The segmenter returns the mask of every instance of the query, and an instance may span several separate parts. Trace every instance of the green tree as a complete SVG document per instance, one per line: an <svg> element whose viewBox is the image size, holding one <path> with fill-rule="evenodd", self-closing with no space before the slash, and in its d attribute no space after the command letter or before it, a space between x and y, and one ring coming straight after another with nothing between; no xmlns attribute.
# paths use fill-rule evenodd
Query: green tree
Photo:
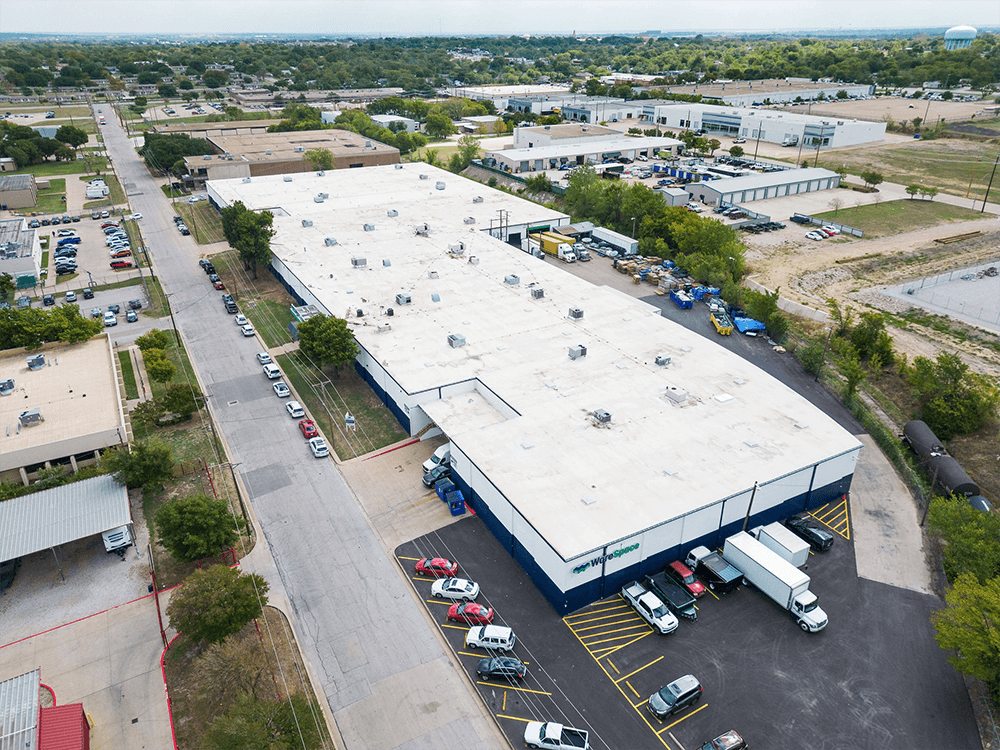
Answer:
<svg viewBox="0 0 1000 750"><path fill-rule="evenodd" d="M708 140L707 145L710 155L714 156L714 152L722 146L721 142L717 139L712 139Z"/></svg>
<svg viewBox="0 0 1000 750"><path fill-rule="evenodd" d="M334 163L334 158L332 153L329 149L323 148L307 150L303 155L304 161L311 163L314 170L329 170L333 169Z"/></svg>
<svg viewBox="0 0 1000 750"><path fill-rule="evenodd" d="M312 317L301 323L298 327L300 351L318 366L332 365L335 375L339 375L339 370L350 365L358 354L358 347L353 335L347 326L346 321L336 317L321 314Z"/></svg>
<svg viewBox="0 0 1000 750"><path fill-rule="evenodd" d="M935 187L920 187L919 191L922 199L926 196L932 200L938 193L938 189Z"/></svg>
<svg viewBox="0 0 1000 750"><path fill-rule="evenodd" d="M840 100L846 100L849 95L845 89L839 89L836 94L836 98Z"/></svg>
<svg viewBox="0 0 1000 750"><path fill-rule="evenodd" d="M16 283L11 273L0 273L0 298L7 300L9 296L16 288Z"/></svg>
<svg viewBox="0 0 1000 750"><path fill-rule="evenodd" d="M130 106L129 108L138 114L142 114L148 106L148 101L146 97L137 95Z"/></svg>
<svg viewBox="0 0 1000 750"><path fill-rule="evenodd" d="M315 750L323 745L323 740L316 723L311 718L316 712L301 693L294 693L281 702L259 699L249 695L242 695L231 709L214 719L206 732L204 747L214 750L241 750L252 747L264 750Z"/></svg>
<svg viewBox="0 0 1000 750"><path fill-rule="evenodd" d="M424 130L429 136L442 138L455 133L455 128L451 120L447 115L440 113L432 113L427 116Z"/></svg>
<svg viewBox="0 0 1000 750"><path fill-rule="evenodd" d="M83 130L70 125L62 125L56 132L54 138L58 141L72 147L74 150L80 146L87 143L89 139L88 134Z"/></svg>
<svg viewBox="0 0 1000 750"><path fill-rule="evenodd" d="M196 642L218 643L240 630L260 615L267 602L268 583L259 574L244 574L225 565L214 565L208 568L198 570L188 577L184 585L173 592L167 608L167 613L173 626Z"/></svg>
<svg viewBox="0 0 1000 750"><path fill-rule="evenodd" d="M959 671L983 681L989 689L994 700L1000 700L1000 629L997 625L1000 621L1000 579L992 578L980 584L972 574L963 574L958 577L953 588L945 594L946 606L932 615L932 622L936 632L936 641L941 648L950 652L949 661Z"/></svg>
<svg viewBox="0 0 1000 750"><path fill-rule="evenodd" d="M857 389L865 378L867 374L861 362L857 352L849 342L845 342L841 350L842 357L839 366L840 371L845 380L845 397L852 397L856 394Z"/></svg>
<svg viewBox="0 0 1000 750"><path fill-rule="evenodd" d="M972 372L957 354L942 351L934 361L921 357L915 358L912 367L908 368L906 378L920 406L919 418L926 422L940 439L948 440L957 435L970 434L976 432L996 417L997 406L1000 401L1000 392L994 382L979 373Z"/></svg>
<svg viewBox="0 0 1000 750"><path fill-rule="evenodd" d="M826 304L831 314L831 319L834 324L833 334L838 337L842 337L847 336L853 323L854 315L853 309L849 307L845 310L841 310L836 300L828 297Z"/></svg>
<svg viewBox="0 0 1000 750"><path fill-rule="evenodd" d="M525 179L525 186L528 192L535 194L543 192L550 192L552 189L552 182L545 173L541 173Z"/></svg>
<svg viewBox="0 0 1000 750"><path fill-rule="evenodd" d="M745 152L743 148L738 145L733 145L729 150L730 155L737 158L744 156Z"/></svg>
<svg viewBox="0 0 1000 750"><path fill-rule="evenodd" d="M176 98L178 95L178 89L173 84L162 83L157 86L158 95L165 99Z"/></svg>
<svg viewBox="0 0 1000 750"><path fill-rule="evenodd" d="M169 343L169 335L164 331L154 328L147 333L136 338L135 343L141 352L145 352L150 349L156 349L165 350Z"/></svg>
<svg viewBox="0 0 1000 750"><path fill-rule="evenodd" d="M155 516L156 527L161 543L175 559L181 562L191 562L215 556L232 547L238 538L238 532L242 525L229 509L227 503L211 499L204 495L176 498L161 506Z"/></svg>
<svg viewBox="0 0 1000 750"><path fill-rule="evenodd" d="M944 539L943 566L948 580L953 583L961 574L972 574L980 584L1000 575L1000 516L994 513L983 513L970 506L965 497L952 496L933 496L928 513L928 525L933 532Z"/></svg>
<svg viewBox="0 0 1000 750"><path fill-rule="evenodd" d="M161 349L149 349L143 353L143 359L146 370L152 380L159 383L165 383L172 379L176 373L176 369L172 362L167 358L166 351Z"/></svg>
<svg viewBox="0 0 1000 750"><path fill-rule="evenodd" d="M921 191L921 186L918 184L912 184L905 187L905 192L909 195L911 200Z"/></svg>
<svg viewBox="0 0 1000 750"><path fill-rule="evenodd" d="M229 76L226 72L219 70L207 70L202 76L202 81L205 86L212 89L216 89L227 84L229 80Z"/></svg>
<svg viewBox="0 0 1000 750"><path fill-rule="evenodd" d="M480 140L471 135L465 135L460 138L458 142L458 152L461 156L462 160L466 168L479 154L480 148Z"/></svg>
<svg viewBox="0 0 1000 750"><path fill-rule="evenodd" d="M169 383L166 388L166 392L162 400L162 406L166 411L186 417L199 408L199 401L201 394L194 392L191 386L185 383Z"/></svg>
<svg viewBox="0 0 1000 750"><path fill-rule="evenodd" d="M891 338L885 328L885 318L881 313L873 312L868 312L861 315L861 321L850 331L850 340L862 361L869 361L877 354L883 365L891 365L894 361L894 355Z"/></svg>
<svg viewBox="0 0 1000 750"><path fill-rule="evenodd" d="M882 183L884 179L882 174L874 170L865 170L859 174L867 187L874 187Z"/></svg>
<svg viewBox="0 0 1000 750"><path fill-rule="evenodd" d="M273 214L269 211L254 212L250 210L241 202L237 201L231 206L221 209L224 236L231 246L236 249L245 269L253 271L253 279L257 278L257 265L268 265L271 260L270 240L275 234L273 227Z"/></svg>
<svg viewBox="0 0 1000 750"><path fill-rule="evenodd" d="M825 357L825 343L822 339L813 341L807 347L799 347L796 351L796 356L806 372L811 374L818 375L824 363Z"/></svg>
<svg viewBox="0 0 1000 750"><path fill-rule="evenodd" d="M166 445L144 441L133 444L131 451L123 449L107 451L102 457L101 463L106 468L130 489L142 487L146 491L156 490L166 481L172 477L173 461L171 451Z"/></svg>

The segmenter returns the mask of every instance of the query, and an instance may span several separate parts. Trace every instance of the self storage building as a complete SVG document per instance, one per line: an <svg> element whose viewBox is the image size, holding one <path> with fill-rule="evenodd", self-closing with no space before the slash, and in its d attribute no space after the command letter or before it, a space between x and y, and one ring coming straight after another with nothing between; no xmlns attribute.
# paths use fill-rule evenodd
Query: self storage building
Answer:
<svg viewBox="0 0 1000 750"><path fill-rule="evenodd" d="M861 444L813 405L749 362L660 316L656 308L606 287L597 287L564 271L560 264L531 256L512 246L528 228L568 225L570 217L420 163L337 172L208 183L209 193L220 207L239 200L249 207L275 210L274 271L300 302L348 320L360 347L355 367L411 435L444 433L451 442L454 476L475 511L560 613L614 593L623 582L657 569L700 543L715 546L742 526L747 515L755 526L831 501L848 490Z"/></svg>

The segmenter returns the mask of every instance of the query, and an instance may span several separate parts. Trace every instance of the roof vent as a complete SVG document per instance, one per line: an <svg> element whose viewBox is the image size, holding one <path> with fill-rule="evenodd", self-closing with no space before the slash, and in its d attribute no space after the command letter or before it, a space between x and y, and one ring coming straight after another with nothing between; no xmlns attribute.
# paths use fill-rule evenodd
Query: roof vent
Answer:
<svg viewBox="0 0 1000 750"><path fill-rule="evenodd" d="M429 179L429 176L426 174L420 174L419 177L420 180L425 180Z"/></svg>
<svg viewBox="0 0 1000 750"><path fill-rule="evenodd" d="M661 366L665 366L671 364L671 357L665 354L661 354L656 356L655 361L656 365Z"/></svg>
<svg viewBox="0 0 1000 750"><path fill-rule="evenodd" d="M283 181L286 182L292 182L292 177L287 175L283 177Z"/></svg>
<svg viewBox="0 0 1000 750"><path fill-rule="evenodd" d="M34 408L20 413L19 418L20 425L26 427L36 425L45 421L38 408Z"/></svg>
<svg viewBox="0 0 1000 750"><path fill-rule="evenodd" d="M476 256L470 256L469 259L469 264L474 265L479 265L479 258Z"/></svg>
<svg viewBox="0 0 1000 750"><path fill-rule="evenodd" d="M462 334L452 334L448 335L448 344L453 348L457 348L462 347L466 345L466 337Z"/></svg>
<svg viewBox="0 0 1000 750"><path fill-rule="evenodd" d="M467 218L463 219L463 223L467 225L471 225L476 223L476 219L473 217L465 217Z"/></svg>
<svg viewBox="0 0 1000 750"><path fill-rule="evenodd" d="M394 218L398 216L398 211L395 209L391 209L387 211L387 216L391 218Z"/></svg>
<svg viewBox="0 0 1000 750"><path fill-rule="evenodd" d="M303 146L298 146L294 147L294 152L301 153L305 150Z"/></svg>
<svg viewBox="0 0 1000 750"><path fill-rule="evenodd" d="M544 289L540 287L535 287L530 290L531 295L532 299L540 299L544 298Z"/></svg>
<svg viewBox="0 0 1000 750"><path fill-rule="evenodd" d="M419 236L428 236L429 230L428 224L424 223L416 226L415 229L415 233Z"/></svg>
<svg viewBox="0 0 1000 750"><path fill-rule="evenodd" d="M324 200L329 198L329 194L321 192L317 196Z"/></svg>
<svg viewBox="0 0 1000 750"><path fill-rule="evenodd" d="M387 323L377 325L377 333L385 333L391 331L391 324Z"/></svg>
<svg viewBox="0 0 1000 750"><path fill-rule="evenodd" d="M431 279L435 279L439 278L438 271L436 270L429 270L428 273L428 278Z"/></svg>
<svg viewBox="0 0 1000 750"><path fill-rule="evenodd" d="M324 201L322 194L321 194L314 197L313 200L316 203L323 203Z"/></svg>
<svg viewBox="0 0 1000 750"><path fill-rule="evenodd" d="M321 170L317 172L317 176L320 177L326 176L325 175L325 171Z"/></svg>
<svg viewBox="0 0 1000 750"><path fill-rule="evenodd" d="M352 257L351 261L353 268L366 268L366 257Z"/></svg>
<svg viewBox="0 0 1000 750"><path fill-rule="evenodd" d="M251 178L250 177L246 177L242 179L242 183L246 184L251 182Z"/></svg>
<svg viewBox="0 0 1000 750"><path fill-rule="evenodd" d="M603 424L610 424L611 420L611 413L603 409L599 409L594 411L592 415L596 423Z"/></svg>
<svg viewBox="0 0 1000 750"><path fill-rule="evenodd" d="M519 277L513 274L509 274L504 278L504 283L511 286L515 286L519 284Z"/></svg>
<svg viewBox="0 0 1000 750"><path fill-rule="evenodd" d="M403 166L402 164L396 164L395 167L395 169L400 170L404 167Z"/></svg>
<svg viewBox="0 0 1000 750"><path fill-rule="evenodd" d="M583 319L584 313L581 308L574 307L569 309L568 314L568 318L571 320L579 320Z"/></svg>
<svg viewBox="0 0 1000 750"><path fill-rule="evenodd" d="M383 267L391 267L391 261L388 259L383 259L382 264L383 262Z"/></svg>
<svg viewBox="0 0 1000 750"><path fill-rule="evenodd" d="M15 384L14 379L7 379L0 381L0 396L6 396L10 395L14 390Z"/></svg>
<svg viewBox="0 0 1000 750"><path fill-rule="evenodd" d="M355 310L355 314L357 318L365 317L364 316L364 312L362 308L356 308Z"/></svg>
<svg viewBox="0 0 1000 750"><path fill-rule="evenodd" d="M411 304L412 300L411 295L403 293L398 293L395 298L396 304L400 306L405 305Z"/></svg>
<svg viewBox="0 0 1000 750"><path fill-rule="evenodd" d="M464 242L458 242L449 244L448 251L451 255L455 256L459 256L463 255L465 250L465 246Z"/></svg>
<svg viewBox="0 0 1000 750"><path fill-rule="evenodd" d="M312 227L313 225L313 220L303 219L301 223L303 227Z"/></svg>
<svg viewBox="0 0 1000 750"><path fill-rule="evenodd" d="M271 155L271 153L272 153L270 149L266 149L265 152L266 155Z"/></svg>
<svg viewBox="0 0 1000 750"><path fill-rule="evenodd" d="M585 346L581 345L576 345L569 348L569 358L574 360L582 358L586 356L587 350Z"/></svg>
<svg viewBox="0 0 1000 750"><path fill-rule="evenodd" d="M364 223L364 231L367 232L375 231L375 225L366 223L365 225Z"/></svg>
<svg viewBox="0 0 1000 750"><path fill-rule="evenodd" d="M431 298L432 302L440 302L440 295L436 293L432 293Z"/></svg>
<svg viewBox="0 0 1000 750"><path fill-rule="evenodd" d="M688 394L684 391L679 390L675 387L668 387L665 392L666 397L675 403L683 403L687 398Z"/></svg>
<svg viewBox="0 0 1000 750"><path fill-rule="evenodd" d="M473 198L473 203L483 203L484 200L482 196L477 196Z"/></svg>
<svg viewBox="0 0 1000 750"><path fill-rule="evenodd" d="M35 370L42 369L45 364L45 358L44 354L38 354L27 358L27 366L29 370Z"/></svg>
<svg viewBox="0 0 1000 750"><path fill-rule="evenodd" d="M446 185L444 181L437 181L435 187L436 189L441 191L445 190Z"/></svg>
<svg viewBox="0 0 1000 750"><path fill-rule="evenodd" d="M326 237L324 242L326 246L336 246L338 243L336 239L337 238L330 237Z"/></svg>

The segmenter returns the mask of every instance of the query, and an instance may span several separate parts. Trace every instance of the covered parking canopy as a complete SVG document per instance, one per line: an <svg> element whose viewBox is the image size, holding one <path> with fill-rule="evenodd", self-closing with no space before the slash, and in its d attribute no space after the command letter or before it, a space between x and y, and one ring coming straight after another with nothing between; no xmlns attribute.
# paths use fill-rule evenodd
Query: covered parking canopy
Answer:
<svg viewBox="0 0 1000 750"><path fill-rule="evenodd" d="M0 502L0 563L130 524L131 516L126 488L109 475L104 475Z"/></svg>

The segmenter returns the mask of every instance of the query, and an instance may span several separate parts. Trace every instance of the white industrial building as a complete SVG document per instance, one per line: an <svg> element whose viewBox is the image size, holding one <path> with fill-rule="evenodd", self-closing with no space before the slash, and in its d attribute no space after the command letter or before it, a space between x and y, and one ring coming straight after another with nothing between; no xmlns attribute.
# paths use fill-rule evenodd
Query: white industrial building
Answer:
<svg viewBox="0 0 1000 750"><path fill-rule="evenodd" d="M718 135L729 137L741 137L773 143L790 143L801 144L806 148L832 148L884 141L886 123L825 116L815 116L782 110L758 109L658 101L641 104L640 118L645 123L671 129L705 130L708 138Z"/></svg>
<svg viewBox="0 0 1000 750"><path fill-rule="evenodd" d="M682 142L669 137L625 137L620 135L614 140L585 140L531 148L518 148L485 152L483 160L484 165L512 173L521 173L553 169L565 164L581 165L588 164L600 164L605 161L624 157L634 160L639 157L653 158L661 152L677 154Z"/></svg>
<svg viewBox="0 0 1000 750"><path fill-rule="evenodd" d="M842 90L848 98L861 98L873 95L875 91L874 84L838 83L831 81L813 81L809 79L788 77L783 79L720 80L687 84L659 86L648 85L634 87L636 91L647 90L675 95L700 96L703 103L716 103L741 107L763 106L767 103L776 104L813 101L836 98Z"/></svg>
<svg viewBox="0 0 1000 750"><path fill-rule="evenodd" d="M655 569L698 544L717 545L745 523L765 523L839 498L849 489L861 443L816 407L758 368L715 343L661 317L656 308L607 287L597 287L516 248L526 231L568 224L570 217L422 163L330 172L209 182L209 195L220 208L241 200L248 208L274 210L273 271L300 302L348 320L359 345L356 368L411 435L433 425L451 440L454 477L473 509L561 614L613 593L625 581Z"/></svg>
<svg viewBox="0 0 1000 750"><path fill-rule="evenodd" d="M693 198L710 205L717 205L724 203L735 205L753 201L830 189L839 187L841 176L837 173L821 168L805 168L784 170L768 173L755 173L739 177L725 178L688 184L683 187Z"/></svg>
<svg viewBox="0 0 1000 750"><path fill-rule="evenodd" d="M537 126L519 126L514 129L513 149L544 147L570 142L620 140L622 136L621 131L598 125L591 125L580 123L562 123L564 124Z"/></svg>
<svg viewBox="0 0 1000 750"><path fill-rule="evenodd" d="M0 274L9 274L13 278L18 289L34 288L41 279L40 273L42 252L39 234L33 229L29 228L27 219L18 218L0 221Z"/></svg>
<svg viewBox="0 0 1000 750"><path fill-rule="evenodd" d="M387 114L377 114L375 115L370 115L370 119L377 124L390 129L393 123L398 123L409 133L413 133L417 131L418 127L418 123L413 119L397 115Z"/></svg>

